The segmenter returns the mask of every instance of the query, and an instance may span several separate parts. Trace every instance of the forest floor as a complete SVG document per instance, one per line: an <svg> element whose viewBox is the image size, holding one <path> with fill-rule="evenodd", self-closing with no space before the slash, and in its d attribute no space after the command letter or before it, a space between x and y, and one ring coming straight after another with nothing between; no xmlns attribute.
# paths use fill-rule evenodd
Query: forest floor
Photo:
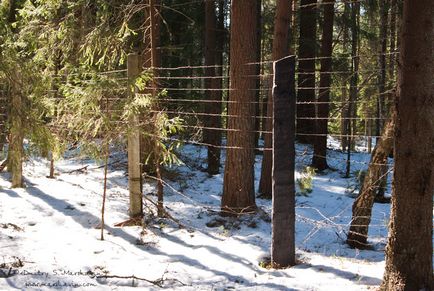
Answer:
<svg viewBox="0 0 434 291"><path fill-rule="evenodd" d="M337 150L329 150L329 164L336 170L314 175L312 192L297 196L296 240L298 265L287 269L275 270L263 268L263 259L269 255L271 236L270 216L272 201L257 198L258 214L244 216L239 219L221 218L218 214L221 197L223 174L210 177L204 172L206 153L204 148L185 146L179 153L185 165L170 168L165 173L165 207L173 219L160 219L153 216L155 208L150 202L145 204L146 226L115 227L115 224L128 220L128 198L125 155L116 151L111 154L108 184L105 241L100 241L100 214L102 202L103 167L93 160L76 156L77 150L70 152L56 164L57 179L47 179L48 161L35 157L28 160L25 165L26 189L10 189L8 173L0 173L0 290L130 290L158 290L162 288L172 290L375 290L381 282L384 265L384 254L389 216L389 204L375 204L368 239L373 246L373 250L357 250L349 248L345 243L357 179L355 173L351 179L342 178L344 172L346 155ZM297 169L296 178L300 177L302 169L311 161L311 149L298 145ZM353 155L352 172L366 168L371 155L360 152ZM146 199L156 200L154 180L145 180L144 191ZM262 156L256 156L256 182L258 182Z"/></svg>

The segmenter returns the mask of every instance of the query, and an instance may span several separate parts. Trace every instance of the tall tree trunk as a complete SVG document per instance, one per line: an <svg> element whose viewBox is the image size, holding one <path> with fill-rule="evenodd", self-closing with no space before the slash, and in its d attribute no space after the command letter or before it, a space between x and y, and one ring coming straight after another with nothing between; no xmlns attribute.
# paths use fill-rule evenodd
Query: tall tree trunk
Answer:
<svg viewBox="0 0 434 291"><path fill-rule="evenodd" d="M370 163L362 186L356 199L353 204L351 224L346 242L353 247L362 249L370 247L367 242L369 223L370 224L372 209L374 202L382 180L383 170L383 166L387 167L388 156L390 155L393 149L393 139L395 123L395 119L393 116L386 125L382 136L376 145L372 154Z"/></svg>
<svg viewBox="0 0 434 291"><path fill-rule="evenodd" d="M255 51L258 42L256 29L257 17L257 0L232 0L231 5L230 75L230 86L228 116L228 129L228 147L225 168L223 194L221 207L223 216L254 210L256 207L254 185L254 167L255 155L254 151L255 107L256 96L255 92L256 80L248 77L256 74L256 67L250 64L257 62Z"/></svg>
<svg viewBox="0 0 434 291"><path fill-rule="evenodd" d="M303 103L297 105L297 138L299 142L313 144L314 139L313 136L315 129L315 124L314 120L315 116L315 109L314 104L308 102L315 102L315 68L316 46L317 7L316 6L317 0L300 0L300 25L299 48L299 65L298 70L299 74L298 79L298 101Z"/></svg>
<svg viewBox="0 0 434 291"><path fill-rule="evenodd" d="M360 4L357 0L351 3L351 32L352 36L351 53L351 69L352 73L350 83L350 94L348 110L346 117L347 117L347 124L348 128L347 133L349 135L348 139L347 152L347 162L346 173L345 177L349 178L351 173L351 150L355 148L355 141L352 136L355 135L357 130L356 118L357 112L357 97L358 93L359 59L358 53L359 51L358 47L359 43L359 26Z"/></svg>
<svg viewBox="0 0 434 291"><path fill-rule="evenodd" d="M158 70L153 70L152 68L161 66L161 52L158 48L160 41L160 25L161 19L158 11L161 9L160 0L147 0L148 4L149 4L145 10L145 29L143 41L144 42L143 51L141 55L142 59L141 60L142 64L141 68L150 70L154 78L150 89L145 89L145 93L155 96L157 94L159 83L156 81L158 77ZM141 135L141 159L143 162L143 171L153 174L157 174L156 165L160 162L156 161L155 144L154 138L145 135ZM148 132L154 132L153 126L149 126L150 128L143 129ZM149 118L149 116L144 115L140 118L145 119ZM151 3L153 8L151 12Z"/></svg>
<svg viewBox="0 0 434 291"><path fill-rule="evenodd" d="M391 0L390 15L390 38L389 36L390 41L389 50L390 50L389 63L389 83L391 88L393 88L395 83L395 68L396 68L395 64L397 59L396 58L395 49L396 51L396 37L397 17L398 9L397 0Z"/></svg>
<svg viewBox="0 0 434 291"><path fill-rule="evenodd" d="M335 0L328 0L324 2L324 18L321 51L321 63L320 82L319 99L318 97L317 112L318 118L316 124L316 134L319 134L315 138L314 153L311 165L320 171L322 171L328 168L326 154L327 156L327 142L328 128L329 106L331 81L333 38L334 5Z"/></svg>
<svg viewBox="0 0 434 291"><path fill-rule="evenodd" d="M433 53L434 45L434 2L430 0L413 1L405 0L401 43L398 81L399 87L395 104L398 118L395 133L394 155L395 161L393 189L388 244L386 248L386 264L383 282L381 289L397 291L410 290L434 290L433 263L432 259L433 249L432 241L433 233L432 221L433 219L434 165L434 85L432 78L434 74L434 57Z"/></svg>
<svg viewBox="0 0 434 291"><path fill-rule="evenodd" d="M207 93L207 98L210 102L205 104L205 111L211 115L205 119L204 142L211 145L213 145L208 147L207 155L208 165L207 172L211 175L219 174L220 164L220 159L221 131L209 128L221 128L221 117L217 115L222 113L221 106L221 94L218 90L222 81L217 78L216 70L217 50L217 24L215 0L206 0L205 5L205 57L206 75L209 79L205 79L205 88L210 89Z"/></svg>
<svg viewBox="0 0 434 291"><path fill-rule="evenodd" d="M260 129L261 123L260 112L261 90L261 80L260 76L261 72L261 64L255 64L256 68L256 88L255 86L256 92L255 117L256 116L255 120L255 148L259 147ZM261 59L261 47L262 25L262 0L257 0L257 14L258 14L256 26L257 35L258 39L256 49L256 58L260 63Z"/></svg>
<svg viewBox="0 0 434 291"><path fill-rule="evenodd" d="M384 0L385 1L380 1L381 17L387 23L380 26L380 32L381 50L379 56L379 71L378 82L379 86L378 88L379 92L377 102L377 113L376 128L377 130L376 135L381 137L381 131L384 121L386 110L385 106L386 106L384 94L386 90L386 79L387 75L386 66L387 41L388 31L387 27L388 9L388 1Z"/></svg>
<svg viewBox="0 0 434 291"><path fill-rule="evenodd" d="M273 62L287 55L288 51L289 25L291 6L291 0L278 0L277 2L274 26L273 48L272 55ZM262 162L261 175L259 186L259 193L266 198L271 198L272 194L272 178L271 174L272 168L272 151L267 149L264 153ZM270 132L272 131L273 103L272 93L269 91L267 105L267 117L265 120L265 131ZM266 132L264 135L265 148L268 149L272 148L272 135Z"/></svg>
<svg viewBox="0 0 434 291"><path fill-rule="evenodd" d="M341 111L341 120L340 124L341 134L341 145L342 151L346 151L348 144L348 137L349 133L348 130L349 126L348 123L347 114L349 109L348 98L348 91L346 87L349 76L348 74L344 74L343 77L342 92L342 96L341 100L343 105ZM349 17L350 10L349 3L345 1L344 5L343 22L344 27L343 28L343 52L345 55L348 53L349 31L348 24L350 21L350 15ZM345 71L349 70L346 61L345 64L344 69Z"/></svg>

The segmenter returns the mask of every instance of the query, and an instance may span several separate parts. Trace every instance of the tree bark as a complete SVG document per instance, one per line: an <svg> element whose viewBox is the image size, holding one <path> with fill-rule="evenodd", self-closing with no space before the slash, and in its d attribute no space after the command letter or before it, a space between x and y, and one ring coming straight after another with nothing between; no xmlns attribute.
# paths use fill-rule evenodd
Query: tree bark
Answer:
<svg viewBox="0 0 434 291"><path fill-rule="evenodd" d="M222 113L221 104L221 93L218 91L221 80L216 78L217 74L216 73L217 45L216 41L217 37L217 25L215 0L206 0L205 5L205 70L207 78L205 81L205 88L212 90L206 92L207 98L210 102L205 104L205 112L210 114L213 116L207 116L204 121L205 127L203 134L204 136L204 142L207 144L211 144L213 146L208 146L207 156L208 166L207 170L209 175L214 175L219 173L220 165L220 159L221 131L209 129L210 128L221 128L221 117L217 115Z"/></svg>
<svg viewBox="0 0 434 291"><path fill-rule="evenodd" d="M299 65L298 70L299 74L298 79L298 101L303 103L297 105L297 138L300 143L313 144L314 139L313 136L315 129L315 124L314 120L315 116L315 107L311 102L315 102L315 68L316 46L317 7L316 6L317 0L300 0L300 26L299 49Z"/></svg>
<svg viewBox="0 0 434 291"><path fill-rule="evenodd" d="M324 1L324 18L322 39L321 52L321 61L320 84L319 94L317 108L316 134L319 134L315 138L314 149L314 153L312 161L312 166L320 171L322 171L328 168L327 161L327 144L328 126L329 108L331 80L333 40L334 5L335 1L333 0Z"/></svg>
<svg viewBox="0 0 434 291"><path fill-rule="evenodd" d="M341 100L343 104L341 111L341 121L340 125L341 133L341 145L342 151L346 150L349 143L348 139L349 131L348 133L349 126L347 116L349 106L348 101L348 91L346 87L349 76L348 74L344 74L343 77L342 92L342 96ZM350 15L349 17L350 9L349 2L344 2L343 25L343 38L342 42L343 52L346 55L348 51L349 29L348 24L350 21ZM347 62L346 61L343 70L349 70Z"/></svg>
<svg viewBox="0 0 434 291"><path fill-rule="evenodd" d="M292 0L278 0L277 2L274 26L273 48L272 55L273 61L280 59L287 55L289 50L288 46L289 36L289 25ZM266 150L263 155L260 183L259 184L259 192L262 197L270 199L272 195L272 177L271 173L272 169L272 151ZM272 131L273 103L273 98L272 94L268 94L267 111L265 122L265 131L270 132ZM264 147L268 149L272 148L272 135L268 133L264 133Z"/></svg>
<svg viewBox="0 0 434 291"><path fill-rule="evenodd" d="M387 24L380 25L380 33L381 49L379 57L379 71L378 82L379 86L378 88L379 92L377 102L377 106L376 135L381 137L381 130L383 126L384 122L383 121L385 117L386 113L386 107L385 98L384 94L386 90L386 63L387 43L387 39L388 33ZM387 23L388 13L388 1L384 0L385 1L380 1L381 14L381 18Z"/></svg>
<svg viewBox="0 0 434 291"><path fill-rule="evenodd" d="M388 157L391 153L393 149L393 139L395 122L395 118L393 116L386 125L382 136L376 145L372 154L370 163L362 186L356 199L353 204L351 225L348 233L347 242L351 247L362 249L369 248L367 241L369 224L370 224L372 209L374 202L382 180L383 168L387 166Z"/></svg>
<svg viewBox="0 0 434 291"><path fill-rule="evenodd" d="M406 290L434 290L434 284L432 260L433 248L432 242L433 230L432 222L433 216L432 210L434 187L434 84L431 79L434 74L434 57L433 53L434 43L434 2L430 0L413 1L405 0L403 21L398 80L398 92L395 104L398 118L395 133L394 155L395 161L393 189L388 244L386 248L386 264L383 282L381 290L401 291Z"/></svg>
<svg viewBox="0 0 434 291"><path fill-rule="evenodd" d="M257 14L257 0L233 0L231 4L230 77L230 86L228 116L228 130L228 147L225 167L222 203L222 215L233 215L238 213L249 212L256 209L254 186L254 165L255 157L254 153L255 105L256 92L252 90L256 85L256 79L248 77L256 74L256 67L250 64L257 62L255 51L257 45L258 37L256 30Z"/></svg>

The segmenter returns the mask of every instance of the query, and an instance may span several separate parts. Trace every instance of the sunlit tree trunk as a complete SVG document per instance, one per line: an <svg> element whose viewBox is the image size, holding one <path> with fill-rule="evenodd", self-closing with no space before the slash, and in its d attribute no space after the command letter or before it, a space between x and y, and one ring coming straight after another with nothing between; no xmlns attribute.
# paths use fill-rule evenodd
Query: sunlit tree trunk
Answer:
<svg viewBox="0 0 434 291"><path fill-rule="evenodd" d="M257 62L255 52L258 40L257 29L257 0L231 0L231 28L230 51L230 86L228 116L228 147L225 168L223 194L221 206L223 215L232 215L243 212L250 212L256 208L255 199L254 182L255 140L255 106L256 94L254 89L256 85L256 79L250 77L256 74L256 66L251 64Z"/></svg>
<svg viewBox="0 0 434 291"><path fill-rule="evenodd" d="M393 291L416 290L434 290L433 265L433 247L432 243L433 229L432 223L433 217L434 169L434 85L432 77L434 73L434 37L434 2L430 0L411 1L405 0L400 55L397 98L395 104L397 115L397 122L395 132L394 157L395 162L388 244L386 248L386 264L384 277L381 290Z"/></svg>

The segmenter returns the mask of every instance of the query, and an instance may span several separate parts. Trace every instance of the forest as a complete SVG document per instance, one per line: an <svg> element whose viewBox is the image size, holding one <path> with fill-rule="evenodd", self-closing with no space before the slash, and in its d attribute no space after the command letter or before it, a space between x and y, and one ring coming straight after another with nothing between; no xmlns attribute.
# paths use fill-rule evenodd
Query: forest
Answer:
<svg viewBox="0 0 434 291"><path fill-rule="evenodd" d="M434 1L425 0L0 0L0 290L161 290L346 290L417 291L434 290L433 259L434 136Z"/></svg>

